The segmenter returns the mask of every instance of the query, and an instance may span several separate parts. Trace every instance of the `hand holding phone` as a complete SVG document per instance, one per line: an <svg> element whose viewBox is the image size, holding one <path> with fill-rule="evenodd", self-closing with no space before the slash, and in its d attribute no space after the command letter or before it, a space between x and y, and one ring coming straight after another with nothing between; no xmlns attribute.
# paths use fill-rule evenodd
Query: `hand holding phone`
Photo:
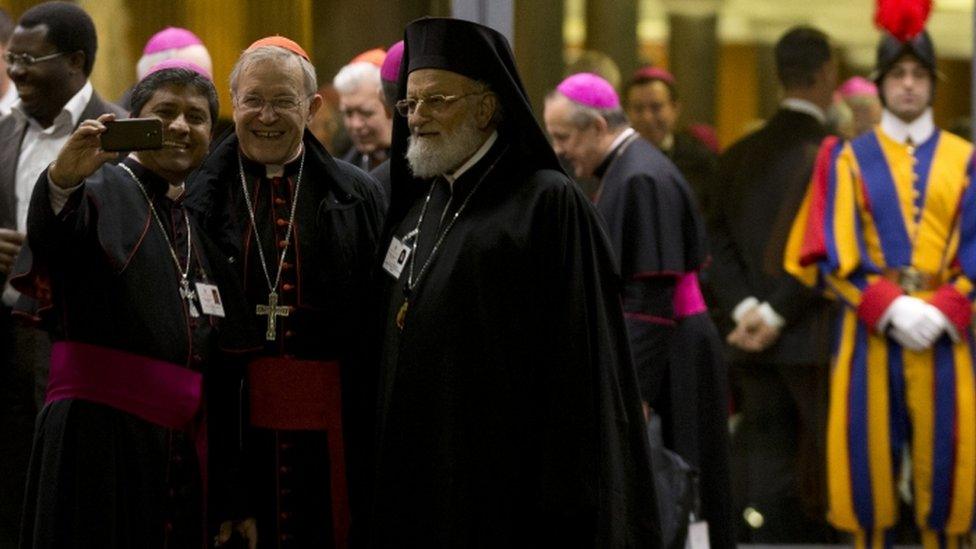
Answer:
<svg viewBox="0 0 976 549"><path fill-rule="evenodd" d="M136 151L162 148L163 138L163 129L161 120L154 118L134 118L132 119L114 120L105 123L105 131L100 135L102 151Z"/></svg>
<svg viewBox="0 0 976 549"><path fill-rule="evenodd" d="M86 120L81 123L59 152L57 158L48 171L48 176L55 185L62 188L70 188L76 186L93 173L103 164L118 158L119 154L113 151L106 151L101 148L100 136L106 129L105 124L110 123L115 120L115 115L111 113L106 113L95 119Z"/></svg>

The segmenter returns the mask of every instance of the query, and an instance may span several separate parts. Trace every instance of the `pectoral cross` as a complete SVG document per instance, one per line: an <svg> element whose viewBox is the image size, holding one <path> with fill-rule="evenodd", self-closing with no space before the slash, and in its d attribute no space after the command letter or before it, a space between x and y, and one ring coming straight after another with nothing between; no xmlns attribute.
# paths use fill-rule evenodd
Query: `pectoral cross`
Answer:
<svg viewBox="0 0 976 549"><path fill-rule="evenodd" d="M196 318L200 316L200 314L194 302L196 295L195 291L190 288L188 280L185 278L180 281L180 290L179 290L181 297L187 301L187 306L190 317Z"/></svg>
<svg viewBox="0 0 976 549"><path fill-rule="evenodd" d="M285 317L289 316L290 306L277 306L278 297L276 292L272 291L268 297L268 305L257 304L256 309L256 315L267 315L267 323L266 340L273 341L276 339L276 317L279 316Z"/></svg>

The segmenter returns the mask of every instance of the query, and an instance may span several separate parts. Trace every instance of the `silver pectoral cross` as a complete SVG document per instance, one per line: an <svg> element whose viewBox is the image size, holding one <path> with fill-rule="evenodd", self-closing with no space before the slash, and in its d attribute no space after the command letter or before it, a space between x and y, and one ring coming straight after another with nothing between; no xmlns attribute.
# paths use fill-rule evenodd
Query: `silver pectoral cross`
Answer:
<svg viewBox="0 0 976 549"><path fill-rule="evenodd" d="M180 289L179 291L182 298L186 300L187 304L187 308L190 316L197 319L200 315L194 301L196 298L196 292L190 288L188 280L184 278L180 283Z"/></svg>
<svg viewBox="0 0 976 549"><path fill-rule="evenodd" d="M273 291L268 294L268 305L257 304L256 309L256 315L267 316L267 321L266 340L273 341L276 339L276 317L279 316L285 317L289 316L290 306L277 306L278 296L276 292Z"/></svg>

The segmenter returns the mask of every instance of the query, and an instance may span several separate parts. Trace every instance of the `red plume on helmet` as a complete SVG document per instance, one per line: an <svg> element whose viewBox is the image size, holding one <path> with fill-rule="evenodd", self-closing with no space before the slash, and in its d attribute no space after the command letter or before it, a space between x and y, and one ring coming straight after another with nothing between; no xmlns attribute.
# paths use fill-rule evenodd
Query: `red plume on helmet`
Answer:
<svg viewBox="0 0 976 549"><path fill-rule="evenodd" d="M875 23L881 28L887 31L901 42L907 42L919 34L924 28L932 7L932 0L877 0L877 9L875 15Z"/></svg>

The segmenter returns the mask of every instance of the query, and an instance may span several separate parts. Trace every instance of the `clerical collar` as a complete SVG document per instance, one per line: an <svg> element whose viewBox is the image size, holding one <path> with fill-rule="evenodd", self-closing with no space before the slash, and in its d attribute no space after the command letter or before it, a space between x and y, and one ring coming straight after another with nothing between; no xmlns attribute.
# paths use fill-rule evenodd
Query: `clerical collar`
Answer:
<svg viewBox="0 0 976 549"><path fill-rule="evenodd" d="M140 163L134 155L130 154L122 162L135 174L151 196L164 196L176 202L183 195L184 183L176 185L172 185L165 179Z"/></svg>
<svg viewBox="0 0 976 549"><path fill-rule="evenodd" d="M658 148L664 152L668 152L672 150L674 146L675 139L673 133L668 133L662 140Z"/></svg>
<svg viewBox="0 0 976 549"><path fill-rule="evenodd" d="M910 138L913 143L917 145L925 142L932 136L936 129L934 124L932 111L931 107L925 110L920 116L911 122L907 123L902 120L886 109L883 110L880 125L881 130L888 136L897 142L904 143Z"/></svg>
<svg viewBox="0 0 976 549"><path fill-rule="evenodd" d="M803 99L792 97L784 99L781 103L780 107L784 109L807 114L813 117L822 124L826 124L826 116L823 110L815 104L809 101Z"/></svg>
<svg viewBox="0 0 976 549"><path fill-rule="evenodd" d="M617 157L620 150L630 139L637 132L632 128L628 127L619 134L614 140L609 147L606 155L603 160L594 171L594 176L601 179L609 167L613 160Z"/></svg>
<svg viewBox="0 0 976 549"><path fill-rule="evenodd" d="M495 130L477 151L470 158L451 174L445 174L444 177L448 182L451 185L473 166L486 155L499 136Z"/></svg>
<svg viewBox="0 0 976 549"><path fill-rule="evenodd" d="M276 177L291 176L297 174L300 164L299 159L304 148L304 143L301 143L296 155L283 165L279 164L263 164L250 159L241 151L240 155L245 172L258 177L263 176L269 179Z"/></svg>

